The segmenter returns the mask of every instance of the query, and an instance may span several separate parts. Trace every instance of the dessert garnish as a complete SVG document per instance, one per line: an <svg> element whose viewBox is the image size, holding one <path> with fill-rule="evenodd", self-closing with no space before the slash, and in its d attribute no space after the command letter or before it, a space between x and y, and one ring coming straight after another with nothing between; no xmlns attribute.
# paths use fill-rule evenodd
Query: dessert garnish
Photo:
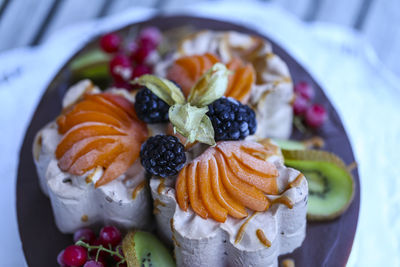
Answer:
<svg viewBox="0 0 400 267"><path fill-rule="evenodd" d="M189 96L190 90L199 78L214 64L221 61L216 55L209 53L201 55L185 56L177 59L170 68L167 75L167 78L175 81L182 86L182 89L185 96ZM230 75L227 89L224 95L228 97L232 97L245 104L249 99L252 87L255 82L255 71L253 67L250 63L244 63L240 58L234 58L226 64L227 68L232 71L232 75Z"/></svg>
<svg viewBox="0 0 400 267"><path fill-rule="evenodd" d="M215 137L215 141L226 140L241 140L250 135L254 134L256 130L257 126L256 117L255 113L249 106L241 104L240 102L232 98L228 97L227 98L223 97L215 101L207 107L210 109L207 113L208 117L210 118L213 125Z"/></svg>
<svg viewBox="0 0 400 267"><path fill-rule="evenodd" d="M140 122L136 116L132 103L123 97L118 95L106 93L100 94L86 94L82 100L71 107L58 117L57 121L59 133L63 135L62 139L58 145L55 153L56 157L59 161L58 165L62 171L68 172L74 175L82 175L86 172L94 168L99 166L103 168L104 172L100 178L95 184L96 188L115 179L125 172L136 160L139 156L141 142L142 144L148 136L147 129L144 123Z"/></svg>
<svg viewBox="0 0 400 267"><path fill-rule="evenodd" d="M285 165L298 169L306 176L308 182L309 190L307 217L310 220L317 220L317 221L334 219L346 211L352 201L354 194L354 182L351 174L342 160L338 157L330 152L315 150L282 150L285 161Z"/></svg>
<svg viewBox="0 0 400 267"><path fill-rule="evenodd" d="M177 137L173 136L163 135L158 135L149 138L142 146L140 153L141 164L147 171L153 175L164 177L172 176L177 174L183 167L186 161L186 158L183 144L180 143Z"/></svg>
<svg viewBox="0 0 400 267"><path fill-rule="evenodd" d="M235 218L243 218L247 216L246 208L256 211L267 211L271 203L265 194L278 194L278 190L276 178L279 175L275 165L264 159L271 153L263 145L249 141L224 141L219 143L214 147L210 147L198 157L183 168L178 177L176 184L176 193L177 201L181 209L187 211L189 204L196 213L203 218L211 217L219 222L224 222L228 214Z"/></svg>
<svg viewBox="0 0 400 267"><path fill-rule="evenodd" d="M186 100L180 88L173 82L166 79L151 75L144 75L134 80L133 83L143 85L170 106L169 111L169 119L174 127L174 131L178 132L186 138L188 143L193 143L196 141L211 145L215 145L214 134L214 130L210 118L205 114L209 111L207 106L224 95L228 82L228 76L229 72L224 65L220 63L215 63L209 70L205 72L192 88Z"/></svg>
<svg viewBox="0 0 400 267"><path fill-rule="evenodd" d="M168 122L168 115L169 105L162 100L149 90L149 89L145 88L140 89L138 93L136 94L135 99L135 109L137 114L140 119L147 123L157 123Z"/></svg>

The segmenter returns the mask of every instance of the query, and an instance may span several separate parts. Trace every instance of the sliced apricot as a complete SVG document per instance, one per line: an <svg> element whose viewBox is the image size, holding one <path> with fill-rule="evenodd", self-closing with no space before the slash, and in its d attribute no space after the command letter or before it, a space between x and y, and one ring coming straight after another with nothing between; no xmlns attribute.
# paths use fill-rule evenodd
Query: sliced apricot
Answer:
<svg viewBox="0 0 400 267"><path fill-rule="evenodd" d="M219 203L215 198L212 189L210 180L210 176L209 161L203 160L199 162L198 166L199 174L198 172L199 180L200 194L204 205L209 213L216 221L221 222L225 222L228 213L226 209L222 207Z"/></svg>
<svg viewBox="0 0 400 267"><path fill-rule="evenodd" d="M187 211L189 204L188 202L189 198L187 190L187 168L184 168L179 174L176 183L176 191L177 201L179 205L182 210Z"/></svg>
<svg viewBox="0 0 400 267"><path fill-rule="evenodd" d="M104 171L102 176L95 184L96 187L103 185L115 179L125 172L136 161L139 156L141 144L144 142L148 134L146 125L137 119L133 106L129 101L122 96L103 93L104 94L85 95L83 99L72 107L65 111L57 120L59 131L63 136L55 152L57 158L61 169L76 175L82 175L86 172L96 167L103 167Z"/></svg>
<svg viewBox="0 0 400 267"><path fill-rule="evenodd" d="M255 82L255 71L253 67L250 63L244 64L239 58L234 58L227 64L227 68L232 71L233 71L233 75L230 76L228 82L228 86L226 91L225 96L234 98L238 100L244 104L246 104L250 98L251 90Z"/></svg>
<svg viewBox="0 0 400 267"><path fill-rule="evenodd" d="M227 193L221 181L219 171L216 160L213 156L209 162L210 172L211 184L215 198L216 198L220 205L227 209L229 215L235 218L241 219L248 215L244 206L240 204Z"/></svg>
<svg viewBox="0 0 400 267"><path fill-rule="evenodd" d="M193 162L188 165L187 176L187 187L190 203L193 210L200 216L205 219L209 218L208 217L208 213L202 202L200 195L198 183L199 177L198 178L197 162Z"/></svg>

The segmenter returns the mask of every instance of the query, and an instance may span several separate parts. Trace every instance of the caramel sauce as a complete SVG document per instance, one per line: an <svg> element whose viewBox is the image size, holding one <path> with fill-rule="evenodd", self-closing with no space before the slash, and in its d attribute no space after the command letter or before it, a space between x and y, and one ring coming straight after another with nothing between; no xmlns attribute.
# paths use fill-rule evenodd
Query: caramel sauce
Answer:
<svg viewBox="0 0 400 267"><path fill-rule="evenodd" d="M174 244L176 247L180 247L181 246L177 241L174 235L172 235L172 239Z"/></svg>
<svg viewBox="0 0 400 267"><path fill-rule="evenodd" d="M265 235L262 229L257 229L256 232L256 234L259 240L264 246L269 247L271 246L271 241L268 240Z"/></svg>
<svg viewBox="0 0 400 267"><path fill-rule="evenodd" d="M160 178L160 183L157 189L158 194L161 194L165 188L165 178Z"/></svg>
<svg viewBox="0 0 400 267"><path fill-rule="evenodd" d="M100 171L100 168L102 171L102 167L101 166L97 166L96 169L85 178L85 182L88 184L92 182L93 180L94 175L99 171Z"/></svg>
<svg viewBox="0 0 400 267"><path fill-rule="evenodd" d="M132 199L135 199L137 195L144 187L146 183L145 179L144 182L143 180L140 184L139 183L133 191L132 194Z"/></svg>
<svg viewBox="0 0 400 267"><path fill-rule="evenodd" d="M348 168L346 168L348 172L352 172L356 167L357 169L357 162L353 161L355 162L353 162L346 167Z"/></svg>
<svg viewBox="0 0 400 267"><path fill-rule="evenodd" d="M170 224L171 232L174 233L174 221L172 217L170 220Z"/></svg>
<svg viewBox="0 0 400 267"><path fill-rule="evenodd" d="M286 205L289 209L292 209L294 204L293 203L291 199L284 195L282 196L281 196L273 200L271 205L277 203Z"/></svg>
<svg viewBox="0 0 400 267"><path fill-rule="evenodd" d="M154 207L153 210L153 214L155 214L155 215L160 213L160 210L156 207Z"/></svg>
<svg viewBox="0 0 400 267"><path fill-rule="evenodd" d="M88 220L88 215L84 214L83 216L82 214L81 221L83 222L87 222Z"/></svg>
<svg viewBox="0 0 400 267"><path fill-rule="evenodd" d="M256 214L258 214L258 212L254 212L251 216L247 218L247 219L240 227L236 236L235 240L235 244L237 244L242 240L244 233L245 230L250 220L254 217L255 217Z"/></svg>
<svg viewBox="0 0 400 267"><path fill-rule="evenodd" d="M299 186L301 183L304 177L304 176L301 172L295 179L295 180L289 183L287 189Z"/></svg>
<svg viewBox="0 0 400 267"><path fill-rule="evenodd" d="M167 205L161 201L157 198L157 200L156 198L153 204L156 208L157 207L161 205L161 206L165 207Z"/></svg>
<svg viewBox="0 0 400 267"><path fill-rule="evenodd" d="M266 56L267 60L271 59L276 55L273 53L267 53Z"/></svg>

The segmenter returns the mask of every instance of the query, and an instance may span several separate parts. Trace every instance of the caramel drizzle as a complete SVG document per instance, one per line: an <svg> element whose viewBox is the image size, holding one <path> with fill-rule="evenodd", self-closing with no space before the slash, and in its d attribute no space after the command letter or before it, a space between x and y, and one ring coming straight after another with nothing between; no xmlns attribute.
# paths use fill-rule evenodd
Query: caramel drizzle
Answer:
<svg viewBox="0 0 400 267"><path fill-rule="evenodd" d="M286 205L289 209L292 209L294 205L294 204L290 198L285 195L283 195L273 200L271 205L272 207L272 205L277 203Z"/></svg>
<svg viewBox="0 0 400 267"><path fill-rule="evenodd" d="M300 185L304 177L304 176L301 172L295 179L295 180L289 183L286 190L285 191L291 188L296 187Z"/></svg>
<svg viewBox="0 0 400 267"><path fill-rule="evenodd" d="M301 142L308 148L312 148L313 147L318 148L322 148L325 144L325 143L324 139L318 136L314 136Z"/></svg>
<svg viewBox="0 0 400 267"><path fill-rule="evenodd" d="M165 178L160 178L160 183L157 189L158 194L161 194L165 188Z"/></svg>
<svg viewBox="0 0 400 267"><path fill-rule="evenodd" d="M237 235L235 239L235 244L238 244L242 239L244 235L245 230L250 220L255 217L256 214L258 214L258 212L254 212L251 216L247 218L247 219L240 227L238 231Z"/></svg>
<svg viewBox="0 0 400 267"><path fill-rule="evenodd" d="M87 217L89 216L85 214L81 216L81 221L83 222L87 222L89 218Z"/></svg>
<svg viewBox="0 0 400 267"><path fill-rule="evenodd" d="M154 205L156 207L161 206L165 207L167 205L161 201L157 198L156 200L155 198Z"/></svg>
<svg viewBox="0 0 400 267"><path fill-rule="evenodd" d="M257 229L256 232L256 234L259 240L264 246L269 247L270 247L272 243L267 239L262 229Z"/></svg>
<svg viewBox="0 0 400 267"><path fill-rule="evenodd" d="M133 191L132 194L132 199L135 199L137 195L139 192L140 191L144 188L146 182L145 180L143 181L138 185L137 186Z"/></svg>

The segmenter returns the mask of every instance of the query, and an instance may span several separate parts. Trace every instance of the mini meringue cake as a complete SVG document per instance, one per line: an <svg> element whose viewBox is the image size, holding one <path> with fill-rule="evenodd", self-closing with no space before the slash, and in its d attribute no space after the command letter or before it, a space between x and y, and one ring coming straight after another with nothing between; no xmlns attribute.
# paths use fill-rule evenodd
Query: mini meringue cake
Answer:
<svg viewBox="0 0 400 267"><path fill-rule="evenodd" d="M63 111L56 121L51 122L38 132L33 145L33 152L41 187L44 193L50 197L56 223L60 231L64 233L71 233L82 227L100 224L114 224L124 228L147 228L151 219L151 198L146 186L145 171L138 160L140 145L148 136L146 125L136 119L132 105L133 98L124 90L111 90L104 94L88 80L84 80L73 86L68 90L63 100Z"/></svg>
<svg viewBox="0 0 400 267"><path fill-rule="evenodd" d="M182 181L181 174L176 180L153 177L150 182L151 192L154 202L154 212L157 222L157 228L160 235L174 246L174 251L178 266L277 266L277 259L279 255L289 253L301 245L305 237L308 190L307 182L303 174L294 169L285 167L280 149L267 138L258 143L253 141L223 141L201 153L196 157L187 153L193 159L186 169L186 185L182 186L188 190L188 195L180 193ZM264 188L259 191L261 198L255 195L247 200L233 197L235 193L227 185L224 177L224 167L219 166L216 179L215 166L220 165L221 150L227 165L234 166L239 164L242 168L237 169L234 176L242 178L245 174L258 188ZM269 168L275 172L269 179L268 184L261 185L262 179L256 175ZM240 158L249 162L258 161L257 173L241 173L248 170ZM189 186L192 174L195 173L194 184L200 187L195 196L189 195L193 185ZM241 147L248 155L233 152L233 157L227 156L231 146ZM251 188L239 187L239 192L245 193L243 197L247 198L246 193ZM204 183L210 183L212 190L207 194ZM214 185L221 181L223 185L220 192ZM204 179L207 167L209 171L210 181ZM224 203L224 195L228 192L229 196ZM234 157L237 162L233 164L229 163ZM221 206L225 208L225 212L219 212ZM204 166L204 159L210 163ZM233 185L239 181L230 180ZM200 203L195 204L197 196ZM208 202L215 202L221 205L217 205ZM232 178L232 172L227 177Z"/></svg>

